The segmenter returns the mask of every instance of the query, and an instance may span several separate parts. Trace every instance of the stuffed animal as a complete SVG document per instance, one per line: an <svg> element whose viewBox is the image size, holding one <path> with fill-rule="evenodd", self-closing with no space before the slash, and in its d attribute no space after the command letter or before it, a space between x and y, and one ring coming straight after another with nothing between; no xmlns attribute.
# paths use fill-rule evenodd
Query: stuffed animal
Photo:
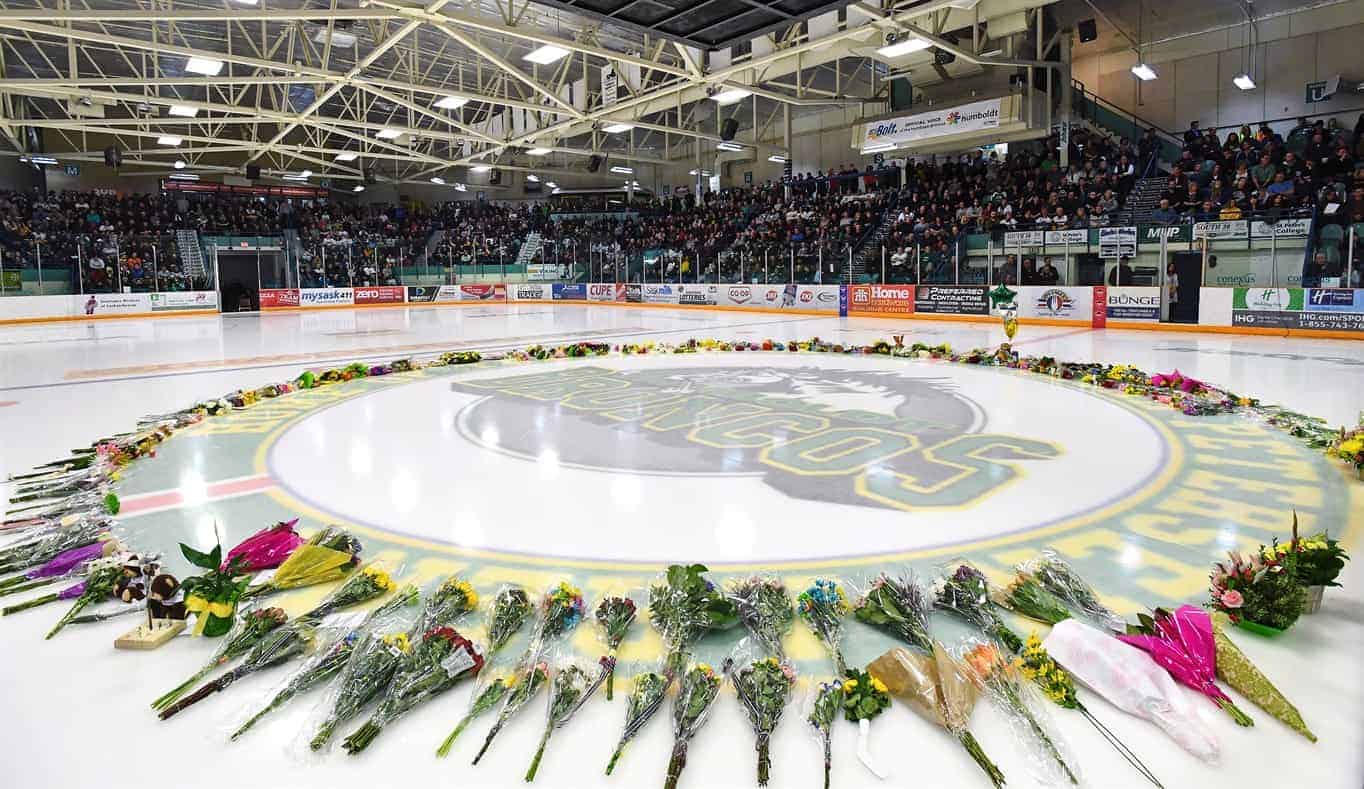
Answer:
<svg viewBox="0 0 1364 789"><path fill-rule="evenodd" d="M154 619L169 619L184 620L188 617L179 582L173 575L163 573L156 576L150 582L147 594L148 606Z"/></svg>

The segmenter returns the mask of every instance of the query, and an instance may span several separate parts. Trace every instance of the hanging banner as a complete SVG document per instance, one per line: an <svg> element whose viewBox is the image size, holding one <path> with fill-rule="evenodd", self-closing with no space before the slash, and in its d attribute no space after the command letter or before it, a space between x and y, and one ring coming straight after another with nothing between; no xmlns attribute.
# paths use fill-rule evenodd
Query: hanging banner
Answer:
<svg viewBox="0 0 1364 789"><path fill-rule="evenodd" d="M873 153L868 148L886 145L902 145L913 141L951 135L977 132L1000 127L1001 99L996 98L897 118L865 123L861 149L864 154Z"/></svg>
<svg viewBox="0 0 1364 789"><path fill-rule="evenodd" d="M1136 256L1137 238L1137 228L1133 226L1125 226L1121 227L1105 227L1099 229L1099 257L1103 259L1116 259L1120 257L1132 257Z"/></svg>
<svg viewBox="0 0 1364 789"><path fill-rule="evenodd" d="M617 103L618 95L618 76L613 66L608 64L601 67L601 80L600 85L601 89L602 105L608 107L613 106Z"/></svg>
<svg viewBox="0 0 1364 789"><path fill-rule="evenodd" d="M1028 246L1041 246L1044 242L1045 236L1043 231L1013 231L1004 233L1004 247L1007 249Z"/></svg>

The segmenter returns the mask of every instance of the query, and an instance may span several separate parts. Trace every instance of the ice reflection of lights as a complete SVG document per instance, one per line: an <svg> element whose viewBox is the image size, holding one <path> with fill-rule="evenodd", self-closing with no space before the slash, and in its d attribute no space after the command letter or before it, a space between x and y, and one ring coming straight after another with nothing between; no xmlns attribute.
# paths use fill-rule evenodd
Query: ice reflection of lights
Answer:
<svg viewBox="0 0 1364 789"><path fill-rule="evenodd" d="M1143 563L1140 549L1132 545L1128 545L1123 550L1120 556L1119 560L1122 565L1128 568L1134 568L1139 566Z"/></svg>
<svg viewBox="0 0 1364 789"><path fill-rule="evenodd" d="M637 511L642 500L642 485L638 475L622 474L615 477L612 483L611 493L617 511L624 513L633 513Z"/></svg>
<svg viewBox="0 0 1364 789"><path fill-rule="evenodd" d="M745 512L728 509L720 517L715 528L716 544L730 557L751 556L755 545L755 530L753 522Z"/></svg>
<svg viewBox="0 0 1364 789"><path fill-rule="evenodd" d="M480 439L482 443L490 447L496 447L500 439L500 434L496 427L490 425L483 428L480 435Z"/></svg>
<svg viewBox="0 0 1364 789"><path fill-rule="evenodd" d="M184 472L180 481L180 493L184 507L198 507L205 503L208 498L207 484L202 475L197 470L191 469Z"/></svg>
<svg viewBox="0 0 1364 789"><path fill-rule="evenodd" d="M352 472L357 475L367 475L372 472L373 462L370 447L365 443L358 441L352 445L350 456L350 467Z"/></svg>
<svg viewBox="0 0 1364 789"><path fill-rule="evenodd" d="M395 474L390 487L390 492L392 503L396 511L403 515L409 513L415 508L420 494L418 481L408 472L404 469L399 469Z"/></svg>
<svg viewBox="0 0 1364 789"><path fill-rule="evenodd" d="M196 548L205 551L211 550L211 546L217 544L218 539L216 519L210 514L204 514L197 522L195 530L194 544Z"/></svg>
<svg viewBox="0 0 1364 789"><path fill-rule="evenodd" d="M484 531L480 519L475 515L468 512L461 512L456 514L452 526L452 539L458 544L465 546L482 546L485 541Z"/></svg>
<svg viewBox="0 0 1364 789"><path fill-rule="evenodd" d="M560 461L558 453L552 449L545 449L540 454L537 459L541 480L552 480L558 478L560 471Z"/></svg>

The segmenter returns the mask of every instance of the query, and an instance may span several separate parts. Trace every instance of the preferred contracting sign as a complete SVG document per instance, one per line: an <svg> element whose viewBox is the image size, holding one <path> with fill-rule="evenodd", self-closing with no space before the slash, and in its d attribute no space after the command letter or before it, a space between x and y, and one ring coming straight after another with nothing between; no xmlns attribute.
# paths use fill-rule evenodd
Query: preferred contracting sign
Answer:
<svg viewBox="0 0 1364 789"><path fill-rule="evenodd" d="M918 140L956 134L969 133L996 128L1000 125L1001 99L996 98L964 105L906 116L867 123L864 127L864 137L861 147L864 153L871 147L886 145L899 145Z"/></svg>

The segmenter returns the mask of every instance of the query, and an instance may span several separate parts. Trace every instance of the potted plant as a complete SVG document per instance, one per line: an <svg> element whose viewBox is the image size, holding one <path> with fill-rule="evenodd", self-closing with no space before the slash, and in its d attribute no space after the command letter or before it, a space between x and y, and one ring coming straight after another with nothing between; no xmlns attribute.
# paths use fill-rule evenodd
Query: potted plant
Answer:
<svg viewBox="0 0 1364 789"><path fill-rule="evenodd" d="M1280 553L1277 540L1269 548L1262 546L1256 554L1247 557L1236 551L1229 552L1229 561L1216 563L1211 574L1211 598L1209 607L1227 614L1237 626L1260 635L1277 636L1292 625L1302 613L1307 593L1297 578L1297 553L1290 549Z"/></svg>
<svg viewBox="0 0 1364 789"><path fill-rule="evenodd" d="M185 558L193 565L204 570L202 574L185 579L181 586L183 591L187 611L197 614L194 634L209 637L217 637L226 634L232 625L237 604L246 588L251 576L236 573L236 561L223 566L221 544L216 545L210 553L204 553L182 543L180 549Z"/></svg>
<svg viewBox="0 0 1364 789"><path fill-rule="evenodd" d="M1349 557L1339 543L1324 532L1285 545L1280 544L1264 550L1276 554L1265 558L1280 558L1291 550L1295 551L1296 575L1298 583L1307 590L1303 614L1313 614L1320 610L1325 586L1341 586L1336 580Z"/></svg>

